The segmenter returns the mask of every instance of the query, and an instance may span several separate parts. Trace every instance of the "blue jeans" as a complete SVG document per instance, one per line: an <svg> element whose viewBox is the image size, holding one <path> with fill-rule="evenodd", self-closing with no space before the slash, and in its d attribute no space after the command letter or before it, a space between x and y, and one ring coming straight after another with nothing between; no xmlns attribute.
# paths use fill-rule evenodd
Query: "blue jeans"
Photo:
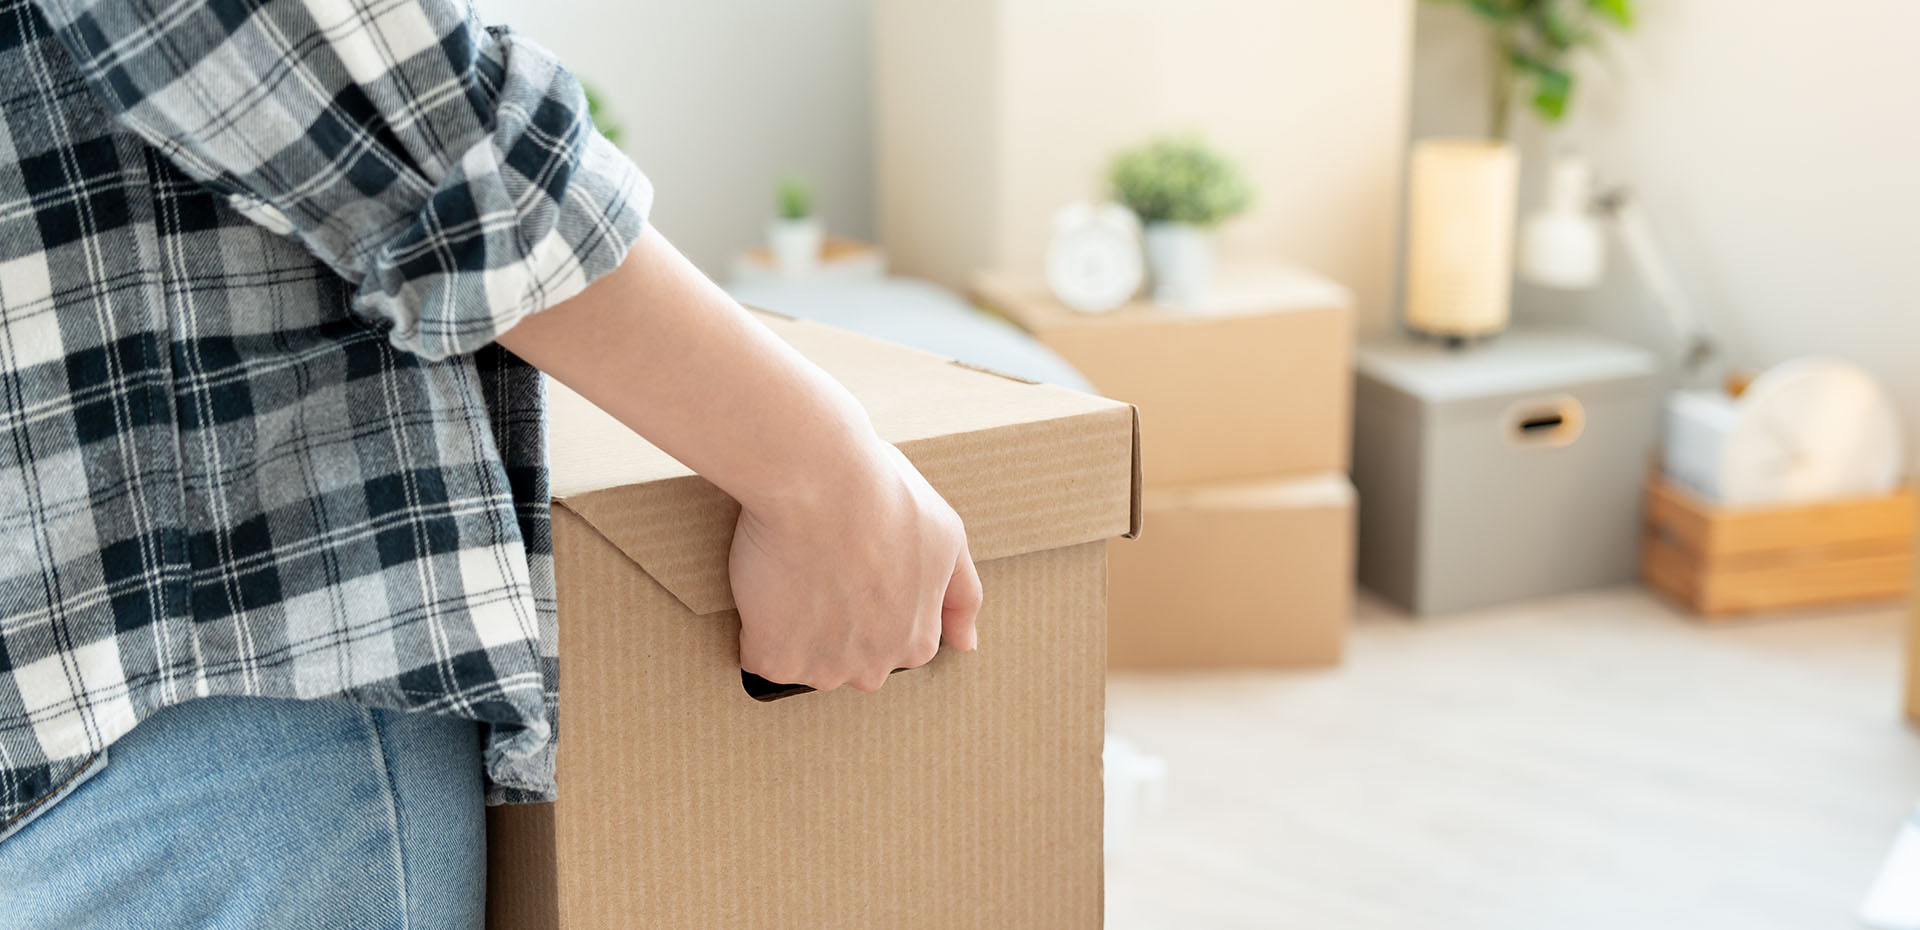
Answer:
<svg viewBox="0 0 1920 930"><path fill-rule="evenodd" d="M191 701L155 714L110 748L107 759L62 800L0 843L0 929L271 928L275 930L480 930L483 922L485 848L481 758L476 724L449 718L371 710L347 703L216 697Z"/></svg>

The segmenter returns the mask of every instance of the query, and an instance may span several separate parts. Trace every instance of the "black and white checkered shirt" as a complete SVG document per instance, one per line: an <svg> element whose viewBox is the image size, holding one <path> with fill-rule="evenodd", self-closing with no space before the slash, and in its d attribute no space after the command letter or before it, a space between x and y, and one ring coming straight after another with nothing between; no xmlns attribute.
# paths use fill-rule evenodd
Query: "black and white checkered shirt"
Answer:
<svg viewBox="0 0 1920 930"><path fill-rule="evenodd" d="M630 162L590 128L581 87L546 51L509 32L481 28L455 0L0 0L0 835L24 822L112 742L161 707L209 694L328 698L470 718L490 725L486 756L494 801L542 798L552 793L553 612L541 397L536 372L490 342L523 316L569 297L620 262L639 233L652 192Z"/></svg>

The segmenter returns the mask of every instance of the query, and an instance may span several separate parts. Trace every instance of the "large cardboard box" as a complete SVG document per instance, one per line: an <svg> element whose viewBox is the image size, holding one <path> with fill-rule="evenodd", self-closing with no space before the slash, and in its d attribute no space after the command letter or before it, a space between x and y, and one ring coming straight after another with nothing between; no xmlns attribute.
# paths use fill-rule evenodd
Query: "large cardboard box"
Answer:
<svg viewBox="0 0 1920 930"><path fill-rule="evenodd" d="M1242 163L1259 191L1252 208L1221 229L1225 255L1289 255L1350 285L1367 319L1385 322L1392 298L1408 120L1415 9L1414 0L1193 0L1121 3L1103 0L878 0L873 23L876 194L882 240L897 271L960 289L981 268L1039 275L1055 211L1067 201L1106 197L1106 169L1115 152L1161 132L1197 132Z"/></svg>
<svg viewBox="0 0 1920 930"><path fill-rule="evenodd" d="M1342 287L1317 275L1284 265L1230 267L1223 272L1212 307L1203 312L1169 310L1142 299L1103 315L1080 313L1061 305L1039 281L1015 275L988 272L975 278L975 298L1013 320L1082 371L1101 393L1137 405L1149 442L1143 465L1147 482L1156 487L1346 470L1349 455L1354 323L1350 299Z"/></svg>
<svg viewBox="0 0 1920 930"><path fill-rule="evenodd" d="M1102 919L1101 768L1107 538L1133 533L1138 521L1136 417L1127 405L1058 388L1027 383L811 323L771 319L769 325L859 395L883 437L899 446L964 518L987 595L976 653L942 653L927 667L897 674L879 693L806 693L762 703L744 691L726 563L737 504L567 390L553 386L554 539L558 581L561 687L558 803L490 810L488 910L492 930L639 928L1077 928L1098 930Z"/></svg>
<svg viewBox="0 0 1920 930"><path fill-rule="evenodd" d="M1920 596L1914 596L1910 602L1906 633L1905 694L1906 717L1915 724L1920 724ZM1920 591L1920 582L1913 585L1913 591Z"/></svg>
<svg viewBox="0 0 1920 930"><path fill-rule="evenodd" d="M1140 538L1111 543L1109 667L1116 669L1321 666L1337 663L1342 656L1352 610L1355 494L1345 475L1329 474L1310 478L1149 490L1143 497L1144 518L1152 529Z"/></svg>

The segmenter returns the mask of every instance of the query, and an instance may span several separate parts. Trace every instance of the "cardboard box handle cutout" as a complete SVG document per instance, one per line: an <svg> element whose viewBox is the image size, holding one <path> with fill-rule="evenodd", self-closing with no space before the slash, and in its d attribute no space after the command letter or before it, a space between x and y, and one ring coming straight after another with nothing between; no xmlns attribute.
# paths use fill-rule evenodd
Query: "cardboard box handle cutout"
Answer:
<svg viewBox="0 0 1920 930"><path fill-rule="evenodd" d="M1569 395L1562 394L1517 403L1510 407L1504 419L1510 444L1524 448L1562 448L1575 442L1584 432L1586 410L1579 400Z"/></svg>
<svg viewBox="0 0 1920 930"><path fill-rule="evenodd" d="M777 683L742 669L741 674L743 690L756 701L764 703L783 699L813 692L815 689L805 685ZM889 674L898 674L911 669L897 668Z"/></svg>

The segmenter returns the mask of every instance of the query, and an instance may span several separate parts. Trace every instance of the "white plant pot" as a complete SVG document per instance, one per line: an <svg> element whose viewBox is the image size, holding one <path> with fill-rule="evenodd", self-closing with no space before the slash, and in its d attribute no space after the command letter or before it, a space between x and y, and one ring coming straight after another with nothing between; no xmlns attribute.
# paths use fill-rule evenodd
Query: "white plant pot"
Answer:
<svg viewBox="0 0 1920 930"><path fill-rule="evenodd" d="M784 275L805 275L819 268L824 240L824 227L816 217L797 220L776 219L770 222L768 229L768 243L777 270Z"/></svg>
<svg viewBox="0 0 1920 930"><path fill-rule="evenodd" d="M1415 144L1411 159L1407 247L1406 322L1411 329L1437 337L1468 339L1490 336L1503 330L1509 323L1519 168L1518 153L1504 142L1464 139L1427 139Z"/></svg>
<svg viewBox="0 0 1920 930"><path fill-rule="evenodd" d="M1152 297L1158 303L1177 306L1190 306L1205 303L1212 294L1215 259L1215 239L1209 230L1183 223L1155 222L1144 228L1144 247L1152 282Z"/></svg>

